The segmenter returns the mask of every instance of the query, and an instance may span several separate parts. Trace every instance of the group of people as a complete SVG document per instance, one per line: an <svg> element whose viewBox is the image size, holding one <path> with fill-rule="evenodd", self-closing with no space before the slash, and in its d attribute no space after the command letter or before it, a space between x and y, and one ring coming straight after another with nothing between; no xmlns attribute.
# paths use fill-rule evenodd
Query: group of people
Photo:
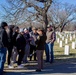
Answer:
<svg viewBox="0 0 76 75"><path fill-rule="evenodd" d="M2 48L6 48L6 49L8 52L8 56L7 60L8 64L8 68L13 68L15 67L11 64L11 60L14 64L17 60L18 68L23 68L24 66L23 67L22 63L26 63L28 62L28 58L27 60L28 56L31 62L32 58L33 55L34 57L35 62L37 59L38 64L38 68L35 70L39 72L41 71L42 68L43 70L43 53L45 49L46 57L46 62L48 62L53 63L54 61L54 55L53 51L54 41L56 40L56 36L55 32L53 28L53 26L49 25L47 27L47 32L45 32L43 28L38 28L32 27L31 31L30 32L29 28L20 28L17 26L13 25L9 25L5 22L3 22L2 21L0 29L1 28L2 30L2 40L0 43L1 47L0 45L0 49ZM17 57L18 55L18 59ZM1 43L2 42L2 45ZM5 64L5 61L4 62ZM4 69L4 66L3 67Z"/></svg>

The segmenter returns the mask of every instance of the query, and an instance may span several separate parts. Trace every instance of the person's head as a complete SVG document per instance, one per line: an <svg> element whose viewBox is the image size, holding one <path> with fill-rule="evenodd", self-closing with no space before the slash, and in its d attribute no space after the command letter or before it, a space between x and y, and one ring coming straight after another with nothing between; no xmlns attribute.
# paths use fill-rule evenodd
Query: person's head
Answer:
<svg viewBox="0 0 76 75"><path fill-rule="evenodd" d="M2 21L1 26L3 29L7 29L8 28L8 24L5 22L3 22Z"/></svg>
<svg viewBox="0 0 76 75"><path fill-rule="evenodd" d="M37 28L33 27L32 29L33 33L37 33Z"/></svg>
<svg viewBox="0 0 76 75"><path fill-rule="evenodd" d="M26 28L24 28L24 33L29 33L29 30Z"/></svg>
<svg viewBox="0 0 76 75"><path fill-rule="evenodd" d="M53 29L52 25L48 25L47 27L47 31L53 31Z"/></svg>
<svg viewBox="0 0 76 75"><path fill-rule="evenodd" d="M24 30L21 28L19 31L19 33L23 35L24 34Z"/></svg>
<svg viewBox="0 0 76 75"><path fill-rule="evenodd" d="M15 26L16 25L9 25L9 27L8 25L9 29L13 31L13 30Z"/></svg>
<svg viewBox="0 0 76 75"><path fill-rule="evenodd" d="M16 25L13 29L13 31L19 33L19 27L17 26Z"/></svg>
<svg viewBox="0 0 76 75"><path fill-rule="evenodd" d="M40 35L42 35L44 31L44 29L42 28L38 28L37 33Z"/></svg>

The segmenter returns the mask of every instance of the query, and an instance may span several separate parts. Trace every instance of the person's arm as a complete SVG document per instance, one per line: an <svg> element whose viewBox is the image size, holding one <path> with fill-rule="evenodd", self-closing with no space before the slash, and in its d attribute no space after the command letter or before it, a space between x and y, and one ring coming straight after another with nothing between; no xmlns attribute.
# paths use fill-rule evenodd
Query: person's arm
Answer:
<svg viewBox="0 0 76 75"><path fill-rule="evenodd" d="M40 41L40 36L38 36L36 42L35 40L36 45L38 45Z"/></svg>
<svg viewBox="0 0 76 75"><path fill-rule="evenodd" d="M54 42L56 39L56 35L54 31L52 34L52 38L51 43L55 43Z"/></svg>

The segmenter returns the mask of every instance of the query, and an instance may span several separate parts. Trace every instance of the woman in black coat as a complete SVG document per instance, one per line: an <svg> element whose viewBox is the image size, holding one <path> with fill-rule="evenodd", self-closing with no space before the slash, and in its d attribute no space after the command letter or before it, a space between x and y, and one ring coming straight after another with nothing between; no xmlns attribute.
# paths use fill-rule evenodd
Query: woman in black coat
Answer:
<svg viewBox="0 0 76 75"><path fill-rule="evenodd" d="M24 56L25 50L26 41L24 37L24 33L22 29L20 32L20 35L19 33L16 39L16 43L17 49L19 55L18 60L18 68L23 68L23 65L22 67L21 62Z"/></svg>

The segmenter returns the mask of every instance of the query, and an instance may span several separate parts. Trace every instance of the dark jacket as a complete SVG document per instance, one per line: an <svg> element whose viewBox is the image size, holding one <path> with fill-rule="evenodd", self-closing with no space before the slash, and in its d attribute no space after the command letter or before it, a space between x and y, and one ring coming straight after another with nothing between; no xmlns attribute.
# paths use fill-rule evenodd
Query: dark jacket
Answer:
<svg viewBox="0 0 76 75"><path fill-rule="evenodd" d="M16 39L19 33L15 32L13 32L12 39L13 46L16 46Z"/></svg>
<svg viewBox="0 0 76 75"><path fill-rule="evenodd" d="M30 36L29 32L28 34L24 33L24 37L26 40L26 44L29 44L30 43L30 39L29 41L30 37Z"/></svg>
<svg viewBox="0 0 76 75"><path fill-rule="evenodd" d="M45 50L45 46L46 36L44 33L43 35L39 35L37 38L36 42L35 42L37 46L36 49L37 50Z"/></svg>
<svg viewBox="0 0 76 75"><path fill-rule="evenodd" d="M4 28L0 29L2 30L2 42L4 47L8 47L8 36Z"/></svg>
<svg viewBox="0 0 76 75"><path fill-rule="evenodd" d="M22 34L18 34L17 38L16 39L16 45L18 50L23 49L25 48L26 42L26 41L23 35Z"/></svg>
<svg viewBox="0 0 76 75"><path fill-rule="evenodd" d="M9 28L9 32L7 33L8 35L8 39L9 47L13 47L13 39L12 41L13 30Z"/></svg>

